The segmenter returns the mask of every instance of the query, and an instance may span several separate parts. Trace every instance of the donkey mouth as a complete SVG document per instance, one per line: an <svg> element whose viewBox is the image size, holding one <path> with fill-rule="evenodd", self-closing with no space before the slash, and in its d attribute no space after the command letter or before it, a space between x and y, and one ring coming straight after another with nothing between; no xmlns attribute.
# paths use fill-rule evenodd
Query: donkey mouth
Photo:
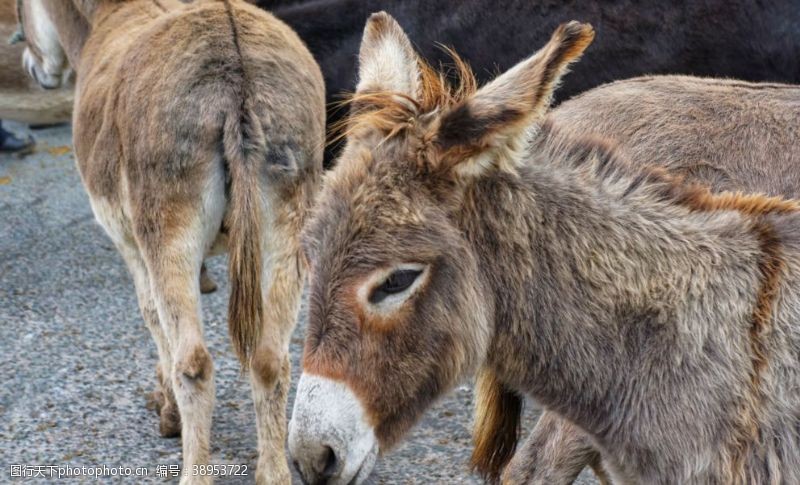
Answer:
<svg viewBox="0 0 800 485"><path fill-rule="evenodd" d="M31 75L36 83L42 88L46 90L53 90L58 89L61 85L61 76L56 75L44 74L40 74L36 68L32 68L31 71Z"/></svg>
<svg viewBox="0 0 800 485"><path fill-rule="evenodd" d="M27 49L23 54L23 66L30 76L38 86L46 90L52 90L61 87L62 81L62 77L61 73L55 74L48 73L33 57Z"/></svg>
<svg viewBox="0 0 800 485"><path fill-rule="evenodd" d="M372 472L374 468L377 458L377 453L378 452L374 451L367 455L362 463L359 467L355 475L348 483L348 485L358 485L365 482Z"/></svg>
<svg viewBox="0 0 800 485"><path fill-rule="evenodd" d="M297 460L293 460L293 464L301 478L302 482L307 485L359 485L366 482L367 478L372 474L378 455L377 449L373 448L364 458L354 471L352 467L338 468L334 471L326 469L319 473L313 470L305 470Z"/></svg>
<svg viewBox="0 0 800 485"><path fill-rule="evenodd" d="M372 474L377 460L378 453L376 448L373 448L364 458L354 473L351 479L347 483L347 485L359 485L366 482L367 478Z"/></svg>
<svg viewBox="0 0 800 485"><path fill-rule="evenodd" d="M55 90L59 88L60 87L60 83L47 84L43 83L39 83L39 86L44 89L49 91L50 90Z"/></svg>
<svg viewBox="0 0 800 485"><path fill-rule="evenodd" d="M376 462L379 450L379 444L362 404L344 383L304 372L298 383L296 398L289 429L288 443L290 452L304 480L308 483L321 483L333 485L360 484L369 476Z"/></svg>

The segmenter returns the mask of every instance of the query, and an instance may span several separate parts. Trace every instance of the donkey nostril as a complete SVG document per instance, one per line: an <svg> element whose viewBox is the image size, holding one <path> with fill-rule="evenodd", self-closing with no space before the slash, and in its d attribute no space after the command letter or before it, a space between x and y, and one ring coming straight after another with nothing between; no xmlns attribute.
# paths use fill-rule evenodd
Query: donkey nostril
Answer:
<svg viewBox="0 0 800 485"><path fill-rule="evenodd" d="M329 479L334 476L337 468L337 460L334 450L329 446L325 446L325 454L323 455L324 461L324 467L321 473L321 478L325 479Z"/></svg>

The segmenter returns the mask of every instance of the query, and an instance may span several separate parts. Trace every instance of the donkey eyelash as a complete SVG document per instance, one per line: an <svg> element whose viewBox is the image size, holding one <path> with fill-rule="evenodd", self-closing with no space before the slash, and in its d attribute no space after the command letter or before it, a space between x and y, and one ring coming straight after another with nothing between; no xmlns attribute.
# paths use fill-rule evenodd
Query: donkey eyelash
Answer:
<svg viewBox="0 0 800 485"><path fill-rule="evenodd" d="M394 271L379 285L372 290L368 299L369 303L378 304L383 301L388 297L392 295L401 293L413 285L423 272L423 269L400 269Z"/></svg>
<svg viewBox="0 0 800 485"><path fill-rule="evenodd" d="M362 284L358 292L358 298L362 305L371 313L383 314L390 313L407 301L424 283L429 270L428 265L416 263L405 263L374 271Z"/></svg>

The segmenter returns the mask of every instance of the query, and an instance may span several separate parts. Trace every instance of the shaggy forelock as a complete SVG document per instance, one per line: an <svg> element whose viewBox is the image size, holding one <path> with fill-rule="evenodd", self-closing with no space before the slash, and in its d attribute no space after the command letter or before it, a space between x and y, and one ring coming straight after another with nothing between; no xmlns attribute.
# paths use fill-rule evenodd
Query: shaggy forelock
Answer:
<svg viewBox="0 0 800 485"><path fill-rule="evenodd" d="M445 48L453 60L451 70L437 70L418 57L417 62L420 72L420 86L418 95L414 97L391 91L370 91L355 93L340 104L341 108L350 110L350 114L332 128L333 142L369 131L379 130L391 137L413 126L422 118L433 113L449 109L463 102L477 91L477 82L474 74L468 64L460 58L455 51Z"/></svg>
<svg viewBox="0 0 800 485"><path fill-rule="evenodd" d="M378 150L378 153L361 153L326 176L321 194L312 219L303 234L303 246L312 251L324 246L329 253L329 245L352 245L355 240L383 232L388 233L404 228L425 227L427 218L426 212L432 208L423 201L427 191L421 179L417 177L413 169L406 169L391 162L393 150Z"/></svg>

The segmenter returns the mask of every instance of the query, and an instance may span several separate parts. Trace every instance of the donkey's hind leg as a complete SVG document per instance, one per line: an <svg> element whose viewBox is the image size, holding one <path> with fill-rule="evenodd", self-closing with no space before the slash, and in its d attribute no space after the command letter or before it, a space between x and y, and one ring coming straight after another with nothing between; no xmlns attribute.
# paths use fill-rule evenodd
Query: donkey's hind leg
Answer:
<svg viewBox="0 0 800 485"><path fill-rule="evenodd" d="M200 285L201 293L206 294L212 293L217 290L217 286L215 282L211 278L208 274L207 268L204 262L201 267L200 280Z"/></svg>
<svg viewBox="0 0 800 485"><path fill-rule="evenodd" d="M175 398L170 373L172 366L172 360L169 343L160 323L155 303L150 286L150 282L146 267L137 248L132 241L117 244L118 249L125 261L133 278L141 312L146 325L152 336L157 348L159 359L156 370L157 386L154 396L160 420L159 430L163 437L175 437L180 435L180 415Z"/></svg>
<svg viewBox="0 0 800 485"><path fill-rule="evenodd" d="M194 465L204 465L209 463L210 432L215 393L212 360L204 341L200 309L200 269L208 237L199 212L182 218L181 226L158 231L157 234L169 234L169 237L147 239L142 237L141 245L150 277L151 287L159 318L170 345L172 364L168 377L171 381L180 413L184 472L182 483L209 483L212 477L193 475ZM188 208L185 212L194 212Z"/></svg>
<svg viewBox="0 0 800 485"><path fill-rule="evenodd" d="M262 280L268 287L264 302L265 317L261 340L251 361L251 382L255 407L259 454L255 482L260 485L290 483L291 478L284 450L286 434L286 409L290 380L289 341L296 322L302 290L302 281L296 258L291 249L285 247L285 242L295 237L287 234L282 251L276 253L274 248L265 248L266 261Z"/></svg>

